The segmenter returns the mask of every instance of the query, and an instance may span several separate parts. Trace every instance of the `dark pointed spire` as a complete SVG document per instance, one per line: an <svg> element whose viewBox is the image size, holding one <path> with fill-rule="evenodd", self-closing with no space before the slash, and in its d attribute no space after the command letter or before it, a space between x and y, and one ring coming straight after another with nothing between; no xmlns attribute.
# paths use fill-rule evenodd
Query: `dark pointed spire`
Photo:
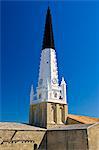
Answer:
<svg viewBox="0 0 99 150"><path fill-rule="evenodd" d="M46 18L45 29L44 33L43 42L42 49L48 48L52 48L55 49L54 42L53 32L52 27L52 20L49 6L48 8Z"/></svg>

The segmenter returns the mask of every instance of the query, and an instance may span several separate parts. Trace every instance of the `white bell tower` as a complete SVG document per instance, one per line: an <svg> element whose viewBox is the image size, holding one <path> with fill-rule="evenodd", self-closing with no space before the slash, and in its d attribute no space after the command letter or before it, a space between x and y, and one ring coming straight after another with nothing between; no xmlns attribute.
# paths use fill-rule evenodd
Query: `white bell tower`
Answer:
<svg viewBox="0 0 99 150"><path fill-rule="evenodd" d="M67 102L66 97L65 93L66 95L66 84L63 78L60 86L58 80L58 71L57 64L56 53L55 49L50 48L46 48L42 50L41 57L40 66L39 75L37 91L37 98L38 102L46 101L51 102L57 102L66 104Z"/></svg>
<svg viewBox="0 0 99 150"><path fill-rule="evenodd" d="M53 32L52 27L52 21L50 11L50 10L48 7L47 13L45 27L43 42L41 55L40 62L39 72L38 85L36 92L33 97L33 86L31 89L31 94L33 98L31 98L32 100L31 105L35 105L36 107L36 104L47 103L53 105L55 105L55 107L53 107L55 110L55 114L57 114L58 107L58 105L56 109L56 104L58 104L62 106L67 105L66 90L66 84L64 80L64 78L63 77L61 83L59 86L58 73L57 60L56 56L56 52L54 44ZM56 116L53 117L56 118L53 122L59 122ZM45 120L49 122L50 119L53 120L47 116L48 120L46 118ZM51 110L49 107L50 111L52 111L52 107ZM47 114L48 114L48 109L47 112L46 110ZM37 110L38 112L40 111L38 110ZM62 122L62 121L63 120L59 121ZM44 117L43 120L44 122ZM34 109L35 111L35 108Z"/></svg>

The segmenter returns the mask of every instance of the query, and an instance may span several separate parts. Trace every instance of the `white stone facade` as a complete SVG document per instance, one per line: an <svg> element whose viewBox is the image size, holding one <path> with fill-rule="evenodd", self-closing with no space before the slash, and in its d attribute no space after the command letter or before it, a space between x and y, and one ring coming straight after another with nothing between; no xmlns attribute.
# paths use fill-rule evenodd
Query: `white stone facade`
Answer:
<svg viewBox="0 0 99 150"><path fill-rule="evenodd" d="M53 102L58 103L67 104L66 91L66 84L64 80L64 78L63 77L61 83L59 86L58 75L58 70L57 66L56 51L54 49L50 48L46 48L42 50L40 62L39 75L38 82L38 86L36 92L35 96L34 94L33 96L33 86L31 89L30 103L33 104L39 103L42 102Z"/></svg>

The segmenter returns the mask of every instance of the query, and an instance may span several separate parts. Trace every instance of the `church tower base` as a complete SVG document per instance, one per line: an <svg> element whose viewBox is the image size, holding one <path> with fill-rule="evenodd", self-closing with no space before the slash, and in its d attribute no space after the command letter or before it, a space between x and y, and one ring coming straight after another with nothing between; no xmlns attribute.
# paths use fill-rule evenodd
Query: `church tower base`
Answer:
<svg viewBox="0 0 99 150"><path fill-rule="evenodd" d="M55 103L51 102L41 102L43 103L33 104L30 106L30 122L28 122L32 125L33 125L46 128L58 126L58 125L61 126L59 125L64 125L66 121L66 117L68 114L68 108L66 104Z"/></svg>

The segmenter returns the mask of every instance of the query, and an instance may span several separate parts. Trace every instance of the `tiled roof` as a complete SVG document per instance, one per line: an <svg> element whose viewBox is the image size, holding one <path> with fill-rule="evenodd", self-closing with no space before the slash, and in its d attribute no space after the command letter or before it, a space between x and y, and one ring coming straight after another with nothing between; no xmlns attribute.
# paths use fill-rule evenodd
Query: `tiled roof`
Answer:
<svg viewBox="0 0 99 150"><path fill-rule="evenodd" d="M68 114L67 120L69 118L77 121L81 123L88 124L92 124L98 122L99 122L99 118L95 118L86 116L80 116L76 115Z"/></svg>

